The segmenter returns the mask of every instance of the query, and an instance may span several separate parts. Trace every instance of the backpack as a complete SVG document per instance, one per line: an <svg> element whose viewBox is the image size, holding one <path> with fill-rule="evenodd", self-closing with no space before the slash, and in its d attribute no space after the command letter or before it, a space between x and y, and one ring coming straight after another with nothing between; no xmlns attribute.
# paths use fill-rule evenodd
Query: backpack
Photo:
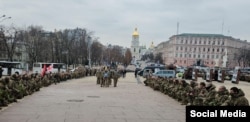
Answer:
<svg viewBox="0 0 250 122"><path fill-rule="evenodd" d="M105 72L104 74L104 78L107 78L108 76L108 72Z"/></svg>

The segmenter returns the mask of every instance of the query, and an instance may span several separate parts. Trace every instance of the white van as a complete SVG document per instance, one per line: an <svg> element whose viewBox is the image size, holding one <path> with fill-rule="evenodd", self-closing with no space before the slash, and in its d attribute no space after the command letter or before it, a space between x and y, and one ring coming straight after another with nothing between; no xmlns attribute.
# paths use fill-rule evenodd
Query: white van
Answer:
<svg viewBox="0 0 250 122"><path fill-rule="evenodd" d="M158 71L154 73L153 72L153 76L167 78L175 78L176 76L175 70L160 70Z"/></svg>

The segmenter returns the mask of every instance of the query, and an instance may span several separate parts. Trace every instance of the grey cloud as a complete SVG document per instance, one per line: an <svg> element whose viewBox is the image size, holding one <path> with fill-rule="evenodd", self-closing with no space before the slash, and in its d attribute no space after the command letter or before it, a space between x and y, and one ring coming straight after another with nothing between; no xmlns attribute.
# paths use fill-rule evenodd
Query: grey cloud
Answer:
<svg viewBox="0 0 250 122"><path fill-rule="evenodd" d="M246 40L250 40L249 31L249 23L250 18L248 14L250 10L249 6L250 2L249 0L135 0L85 0L72 0L68 1L56 0L45 0L41 1L35 0L27 0L23 1L15 0L0 0L0 9L1 13L11 16L13 19L6 21L0 24L6 24L7 25L13 23L20 26L36 24L40 25L49 30L82 27L95 32L95 36L99 37L101 42L104 44L110 43L130 47L132 33L135 27L137 27L140 35L140 44L148 46L153 41L157 44L168 39L171 35L176 34L177 26L177 22L180 22L179 33L222 33L222 23L224 20L224 34L228 34L232 36Z"/></svg>

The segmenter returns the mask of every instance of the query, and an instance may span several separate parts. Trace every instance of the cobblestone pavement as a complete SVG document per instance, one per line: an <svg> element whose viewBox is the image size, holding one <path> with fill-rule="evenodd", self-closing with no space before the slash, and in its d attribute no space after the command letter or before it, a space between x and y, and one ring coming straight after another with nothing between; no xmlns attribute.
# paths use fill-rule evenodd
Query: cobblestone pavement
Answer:
<svg viewBox="0 0 250 122"><path fill-rule="evenodd" d="M118 87L114 87L112 86L103 88L96 84L96 77L88 77L79 79L69 80L56 85L52 85L41 89L40 91L25 97L16 103L11 104L7 107L2 109L0 112L0 122L185 122L185 106L180 105L180 103L158 91L155 91L148 87L144 86L142 78L138 82L132 73L127 73L126 78L120 78L118 82Z"/></svg>

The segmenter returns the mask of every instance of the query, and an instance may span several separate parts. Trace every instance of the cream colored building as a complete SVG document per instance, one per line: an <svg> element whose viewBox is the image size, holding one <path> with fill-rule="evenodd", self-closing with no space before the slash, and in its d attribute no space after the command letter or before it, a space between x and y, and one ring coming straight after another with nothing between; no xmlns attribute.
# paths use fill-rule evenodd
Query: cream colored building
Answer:
<svg viewBox="0 0 250 122"><path fill-rule="evenodd" d="M156 53L161 52L163 53L163 59L166 65L167 64L174 64L178 66L188 66L196 64L201 65L205 65L211 67L217 66L220 67L233 67L238 66L238 63L236 58L235 60L235 55L239 49L244 48L248 48L250 47L248 42L233 38L233 37L221 35L222 34L200 34L186 33L182 33L184 34L175 35L171 36L168 41L160 43L155 49Z"/></svg>

